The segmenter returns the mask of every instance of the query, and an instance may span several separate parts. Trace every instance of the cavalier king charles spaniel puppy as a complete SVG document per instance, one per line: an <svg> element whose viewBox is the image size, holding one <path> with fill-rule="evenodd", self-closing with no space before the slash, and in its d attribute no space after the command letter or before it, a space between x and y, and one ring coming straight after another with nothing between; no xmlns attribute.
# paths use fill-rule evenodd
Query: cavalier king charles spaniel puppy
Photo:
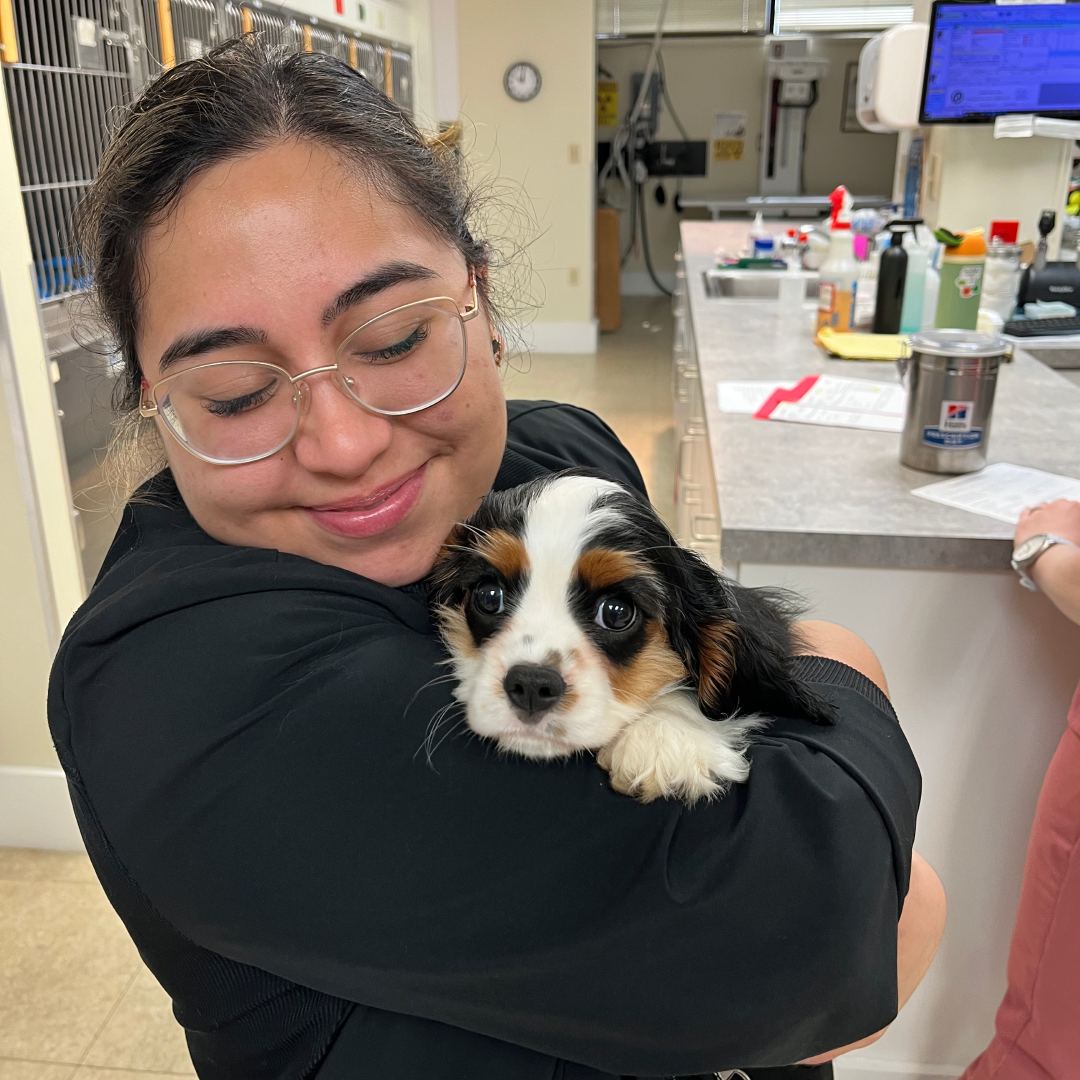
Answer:
<svg viewBox="0 0 1080 1080"><path fill-rule="evenodd" d="M753 734L776 715L799 715L818 723L830 723L830 707L793 671L798 600L782 591L743 587L717 573L698 554L679 546L647 501L612 481L571 471L487 496L474 516L453 531L433 572L433 602L469 727L507 751L541 760L594 750L614 789L645 801L672 796L689 803L718 796L748 776L747 749Z"/></svg>

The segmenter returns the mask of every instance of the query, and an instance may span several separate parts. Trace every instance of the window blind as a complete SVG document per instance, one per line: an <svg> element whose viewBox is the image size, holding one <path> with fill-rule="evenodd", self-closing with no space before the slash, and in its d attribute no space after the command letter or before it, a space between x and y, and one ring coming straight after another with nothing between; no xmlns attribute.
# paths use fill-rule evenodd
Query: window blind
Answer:
<svg viewBox="0 0 1080 1080"><path fill-rule="evenodd" d="M913 4L898 3L894 0L776 0L775 32L789 32L838 31L876 31L911 22L913 18Z"/></svg>
<svg viewBox="0 0 1080 1080"><path fill-rule="evenodd" d="M664 24L665 35L683 33L764 33L767 29L766 0L671 0ZM649 35L655 33L661 0L597 0L597 34L603 37Z"/></svg>

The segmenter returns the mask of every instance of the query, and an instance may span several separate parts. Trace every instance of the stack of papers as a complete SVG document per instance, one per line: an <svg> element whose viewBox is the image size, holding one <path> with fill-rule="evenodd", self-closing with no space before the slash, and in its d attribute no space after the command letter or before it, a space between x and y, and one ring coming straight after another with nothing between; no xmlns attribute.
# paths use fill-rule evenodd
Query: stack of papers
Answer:
<svg viewBox="0 0 1080 1080"><path fill-rule="evenodd" d="M906 402L906 391L898 384L827 375L807 376L798 383L722 382L717 385L720 411L750 413L759 419L763 419L894 432L902 431Z"/></svg>
<svg viewBox="0 0 1080 1080"><path fill-rule="evenodd" d="M1018 522L1021 511L1035 505L1059 499L1080 499L1080 479L1060 475L1033 468L1006 463L994 463L978 472L931 484L911 491L916 496L1013 524Z"/></svg>

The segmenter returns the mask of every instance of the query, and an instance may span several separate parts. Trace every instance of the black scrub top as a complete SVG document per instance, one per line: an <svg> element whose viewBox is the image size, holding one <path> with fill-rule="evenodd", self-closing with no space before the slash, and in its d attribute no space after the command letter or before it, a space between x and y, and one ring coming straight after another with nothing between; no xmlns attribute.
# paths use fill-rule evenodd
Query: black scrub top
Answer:
<svg viewBox="0 0 1080 1080"><path fill-rule="evenodd" d="M797 716L779 717L754 742L751 778L721 800L687 809L678 802L641 803L613 792L591 755L546 764L499 756L477 738L448 738L428 764L421 748L430 718L450 700L441 647L420 586L395 589L291 554L219 544L196 525L166 471L129 506L100 577L64 635L50 678L49 721L87 849L102 885L149 967L172 999L199 1075L206 1080L316 1077L320 1080L596 1080L617 1075L665 1076L752 1065L782 1065L847 1043L887 1025L896 1013L896 922L906 893L920 784L919 772L889 703L864 676L832 660L801 658L802 670L837 707L837 725L823 729ZM584 465L644 491L638 468L610 430L590 412L556 403L510 402L508 444L495 487L507 488L553 470Z"/></svg>

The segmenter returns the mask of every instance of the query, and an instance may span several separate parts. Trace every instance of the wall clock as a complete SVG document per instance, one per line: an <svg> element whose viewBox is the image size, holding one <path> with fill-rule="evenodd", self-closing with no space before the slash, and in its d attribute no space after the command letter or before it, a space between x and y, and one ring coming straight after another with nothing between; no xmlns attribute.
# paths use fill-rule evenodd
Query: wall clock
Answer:
<svg viewBox="0 0 1080 1080"><path fill-rule="evenodd" d="M542 82L540 73L536 65L527 61L518 61L509 66L504 76L504 87L508 95L515 101L526 102L536 97L540 90Z"/></svg>

